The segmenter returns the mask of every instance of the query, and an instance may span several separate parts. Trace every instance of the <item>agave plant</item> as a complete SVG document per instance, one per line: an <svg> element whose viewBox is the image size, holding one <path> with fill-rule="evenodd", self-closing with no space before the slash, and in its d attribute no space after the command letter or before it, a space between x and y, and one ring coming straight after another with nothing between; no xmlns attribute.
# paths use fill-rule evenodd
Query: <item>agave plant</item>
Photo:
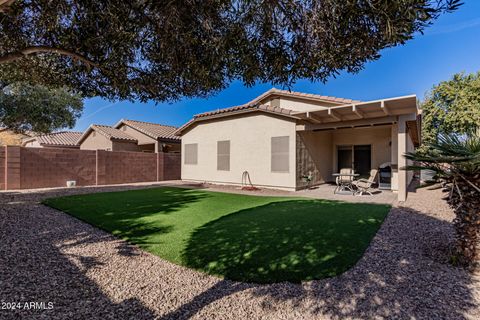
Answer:
<svg viewBox="0 0 480 320"><path fill-rule="evenodd" d="M461 136L453 134L439 136L437 141L429 144L424 152L418 151L407 153L406 158L414 161L415 165L406 167L405 170L418 170L426 169L434 171L436 179L443 182L449 190L448 203L453 209L456 216L453 222L456 233L456 248L455 261L470 269L477 269L479 265L480 237L480 134L479 132L466 136Z"/></svg>

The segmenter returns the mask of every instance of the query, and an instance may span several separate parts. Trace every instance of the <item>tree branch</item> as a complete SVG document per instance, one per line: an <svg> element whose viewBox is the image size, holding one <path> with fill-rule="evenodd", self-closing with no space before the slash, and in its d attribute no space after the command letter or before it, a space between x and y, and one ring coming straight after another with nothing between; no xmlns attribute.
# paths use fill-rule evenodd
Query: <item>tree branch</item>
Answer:
<svg viewBox="0 0 480 320"><path fill-rule="evenodd" d="M101 68L98 64L90 60L84 56L69 50L51 47L45 46L30 46L16 52L10 53L0 57L0 64L9 63L27 56L39 53L53 53L70 57L75 60L81 61L83 63L88 66L89 70L92 67Z"/></svg>

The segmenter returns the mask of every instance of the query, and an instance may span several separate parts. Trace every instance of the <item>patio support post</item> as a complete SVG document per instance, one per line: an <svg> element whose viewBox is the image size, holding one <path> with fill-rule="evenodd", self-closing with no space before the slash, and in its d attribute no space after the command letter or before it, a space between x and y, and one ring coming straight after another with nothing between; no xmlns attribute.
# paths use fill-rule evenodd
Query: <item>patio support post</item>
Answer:
<svg viewBox="0 0 480 320"><path fill-rule="evenodd" d="M394 191L398 191L398 124L396 123L392 124L391 131L391 167L392 171L391 184L391 190Z"/></svg>
<svg viewBox="0 0 480 320"><path fill-rule="evenodd" d="M402 156L406 151L407 137L406 124L405 120L400 115L398 125L398 201L405 201L407 194L407 179L406 170L399 170L406 165L406 159Z"/></svg>
<svg viewBox="0 0 480 320"><path fill-rule="evenodd" d="M411 141L409 141L408 129L406 123L407 121L416 119L416 114L410 114L408 115L402 115L398 117L398 201L405 201L407 197L407 192L409 184L410 184L412 175L408 171L400 169L409 164L407 160L403 155L410 150L411 145Z"/></svg>

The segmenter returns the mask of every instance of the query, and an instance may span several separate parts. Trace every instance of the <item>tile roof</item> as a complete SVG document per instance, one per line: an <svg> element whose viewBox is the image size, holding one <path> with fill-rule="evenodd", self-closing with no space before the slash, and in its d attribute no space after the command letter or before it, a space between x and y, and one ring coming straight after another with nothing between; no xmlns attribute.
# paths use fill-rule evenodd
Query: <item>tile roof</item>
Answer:
<svg viewBox="0 0 480 320"><path fill-rule="evenodd" d="M343 98L329 96L313 94L298 92L286 90L282 90L273 88L266 92L251 101L247 104L257 103L269 96L274 95L281 95L294 97L303 98L326 101L341 104L358 103L362 101Z"/></svg>
<svg viewBox="0 0 480 320"><path fill-rule="evenodd" d="M109 126L92 124L90 127L91 129L96 131L108 138L111 139L123 140L137 142L137 141L138 140L133 137L118 129Z"/></svg>
<svg viewBox="0 0 480 320"><path fill-rule="evenodd" d="M132 120L127 120L122 120L114 127L118 128L122 123L127 125L155 139L163 139L180 140L180 138L174 134L177 129L177 127L170 126L154 123Z"/></svg>
<svg viewBox="0 0 480 320"><path fill-rule="evenodd" d="M175 131L175 135L181 135L181 132L195 122L201 120L218 117L224 116L228 116L230 114L242 113L258 111L263 112L276 114L287 117L298 119L294 114L294 111L288 109L266 105L258 104L252 104L250 105L244 105L236 106L228 108L216 110L195 115L192 119L182 126Z"/></svg>
<svg viewBox="0 0 480 320"><path fill-rule="evenodd" d="M297 92L273 88L247 103L242 105L201 113L194 116L191 120L175 131L175 135L180 135L182 131L201 118L228 115L228 113L238 113L254 111L262 111L270 113L273 113L285 116L289 116L295 118L295 111L288 109L261 104L262 101L268 97L274 95L278 95L289 96L307 99L311 99L321 101L325 101L339 105L355 103L359 103L362 101L349 99L327 96Z"/></svg>
<svg viewBox="0 0 480 320"><path fill-rule="evenodd" d="M82 136L82 132L65 131L63 132L58 132L47 134L39 135L34 138L42 145L70 146L77 146L78 139Z"/></svg>
<svg viewBox="0 0 480 320"><path fill-rule="evenodd" d="M292 114L294 111L287 109L276 107L270 107L259 103L264 99L271 95L284 95L302 98L306 98L326 101L339 104L339 105L346 104L355 103L359 103L362 101L349 99L327 96L297 92L272 88L248 103L241 105L207 112L195 115L194 118L196 118L218 114L223 113L238 111L248 109L261 109L268 110L274 112L278 112L282 114Z"/></svg>
<svg viewBox="0 0 480 320"><path fill-rule="evenodd" d="M287 109L267 105L257 104L247 104L211 111L195 115L194 118L198 118L216 115L218 114L229 113L239 111L253 110L268 111L274 113L285 115L293 115L294 111Z"/></svg>

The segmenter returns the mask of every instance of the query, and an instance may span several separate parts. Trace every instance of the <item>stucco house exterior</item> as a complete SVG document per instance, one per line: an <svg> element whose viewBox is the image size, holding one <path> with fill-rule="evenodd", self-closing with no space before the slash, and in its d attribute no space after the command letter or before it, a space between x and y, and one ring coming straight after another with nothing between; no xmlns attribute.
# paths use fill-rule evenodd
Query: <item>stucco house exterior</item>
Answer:
<svg viewBox="0 0 480 320"><path fill-rule="evenodd" d="M82 150L96 150L119 151L150 152L150 153L159 152L180 152L181 148L180 138L174 134L177 128L175 127L152 123L132 120L122 120L112 127L110 126L93 124L80 136L77 142Z"/></svg>
<svg viewBox="0 0 480 320"><path fill-rule="evenodd" d="M180 152L181 148L181 139L174 132L179 128L155 123L124 119L122 119L115 125L113 127L137 139L139 148L143 150L150 150L153 152Z"/></svg>
<svg viewBox="0 0 480 320"><path fill-rule="evenodd" d="M242 175L246 170L255 186L292 190L306 188L305 176L311 176L313 185L334 181L332 174L345 167L350 167L362 175L367 175L370 169L382 167L390 169L390 176L384 185L398 194L398 200L405 201L408 187L413 173L398 169L407 164L403 154L420 144L420 116L415 95L363 102L354 100L272 89L244 105L199 114L175 132L182 138L182 180L238 185L242 184Z"/></svg>
<svg viewBox="0 0 480 320"><path fill-rule="evenodd" d="M109 126L104 125L92 124L81 136L78 141L81 150L96 150L119 151L138 151L137 139L127 134L122 131Z"/></svg>
<svg viewBox="0 0 480 320"><path fill-rule="evenodd" d="M30 137L23 139L22 146L26 147L45 148L62 148L79 149L78 139L82 136L82 132L66 131L58 132L47 134L38 135L33 137Z"/></svg>

